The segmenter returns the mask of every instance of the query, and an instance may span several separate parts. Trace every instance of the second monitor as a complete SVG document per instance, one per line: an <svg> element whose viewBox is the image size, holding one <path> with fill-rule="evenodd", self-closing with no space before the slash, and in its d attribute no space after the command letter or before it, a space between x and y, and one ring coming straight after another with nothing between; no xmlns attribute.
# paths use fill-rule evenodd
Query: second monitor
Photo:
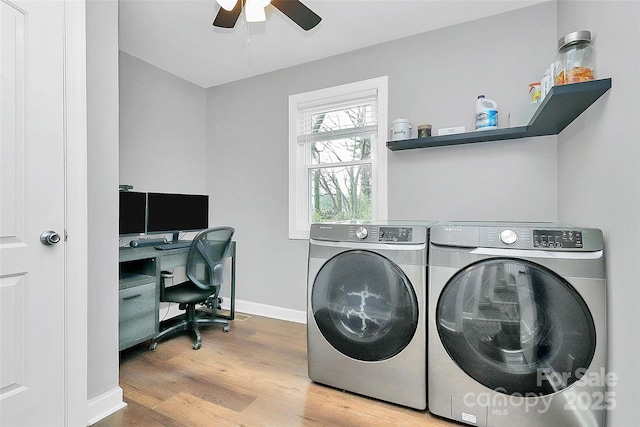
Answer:
<svg viewBox="0 0 640 427"><path fill-rule="evenodd" d="M177 241L179 232L197 231L208 228L209 206L208 195L203 195L160 193L148 193L147 198L147 233L152 234L156 234L173 233L173 240Z"/></svg>

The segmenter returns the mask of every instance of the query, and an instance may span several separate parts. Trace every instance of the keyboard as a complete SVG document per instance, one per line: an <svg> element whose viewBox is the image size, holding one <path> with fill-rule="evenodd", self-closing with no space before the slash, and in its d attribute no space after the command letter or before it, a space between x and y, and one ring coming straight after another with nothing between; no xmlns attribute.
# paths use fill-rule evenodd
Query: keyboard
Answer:
<svg viewBox="0 0 640 427"><path fill-rule="evenodd" d="M186 248L190 247L191 243L190 241L185 241L183 242L179 242L163 244L154 246L155 249L162 250L172 250L177 249Z"/></svg>

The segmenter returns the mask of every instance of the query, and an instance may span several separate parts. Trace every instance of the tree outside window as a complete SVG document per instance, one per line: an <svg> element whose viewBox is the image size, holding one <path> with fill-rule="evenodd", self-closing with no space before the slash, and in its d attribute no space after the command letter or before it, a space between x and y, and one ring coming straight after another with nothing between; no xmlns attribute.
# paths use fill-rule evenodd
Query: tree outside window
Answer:
<svg viewBox="0 0 640 427"><path fill-rule="evenodd" d="M382 110L386 112L386 77L356 84L296 95L290 97L290 162L290 178L296 181L290 183L290 224L290 237L294 228L307 231L311 222L366 221L383 219L386 214L386 148L378 146L386 134L386 120L383 126L379 121L380 103L385 102Z"/></svg>
<svg viewBox="0 0 640 427"><path fill-rule="evenodd" d="M371 163L371 153L372 135L362 135L328 141L314 142L310 144L311 156L311 163L309 181L311 186L310 191L311 211L310 222L324 222L350 220L372 220ZM354 107L318 114L313 117L315 133L331 132L344 128L366 127L368 111L371 105Z"/></svg>

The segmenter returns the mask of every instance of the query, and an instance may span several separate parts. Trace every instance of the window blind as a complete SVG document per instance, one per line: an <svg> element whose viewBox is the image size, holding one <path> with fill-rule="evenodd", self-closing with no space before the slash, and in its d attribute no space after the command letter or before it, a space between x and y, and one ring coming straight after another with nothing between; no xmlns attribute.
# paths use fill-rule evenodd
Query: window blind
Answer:
<svg viewBox="0 0 640 427"><path fill-rule="evenodd" d="M298 104L297 137L297 142L301 144L313 142L324 141L376 134L378 126L377 107L377 90L373 89L330 98L324 98L321 102L313 101Z"/></svg>

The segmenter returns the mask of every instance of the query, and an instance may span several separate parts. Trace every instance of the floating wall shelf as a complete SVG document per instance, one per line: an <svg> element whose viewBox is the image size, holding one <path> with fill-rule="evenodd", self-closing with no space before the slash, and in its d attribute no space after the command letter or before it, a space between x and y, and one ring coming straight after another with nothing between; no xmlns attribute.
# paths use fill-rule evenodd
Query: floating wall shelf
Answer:
<svg viewBox="0 0 640 427"><path fill-rule="evenodd" d="M558 134L599 98L611 88L612 80L610 78L578 83L554 86L538 108L527 126L498 129L494 130L478 131L449 135L394 141L387 141L387 147L392 151L434 147L532 137Z"/></svg>

